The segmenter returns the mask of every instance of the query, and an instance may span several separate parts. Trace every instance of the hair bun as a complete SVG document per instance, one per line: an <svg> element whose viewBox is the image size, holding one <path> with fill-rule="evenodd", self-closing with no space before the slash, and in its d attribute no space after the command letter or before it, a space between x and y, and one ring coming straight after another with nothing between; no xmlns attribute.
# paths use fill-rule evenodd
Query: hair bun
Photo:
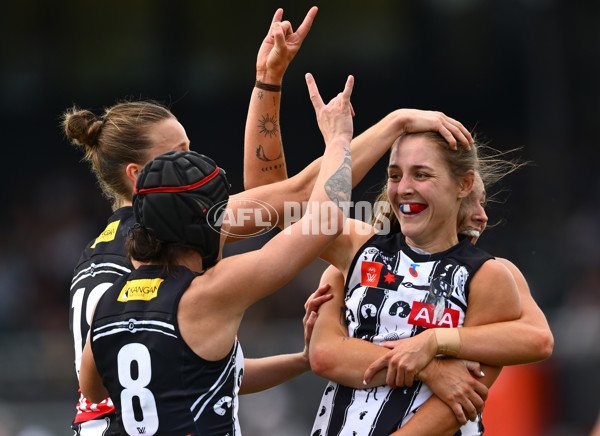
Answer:
<svg viewBox="0 0 600 436"><path fill-rule="evenodd" d="M92 112L88 110L80 110L75 107L65 112L63 119L63 126L67 137L71 139L74 144L86 147L88 153L92 153L98 145L98 137L104 120L99 118Z"/></svg>

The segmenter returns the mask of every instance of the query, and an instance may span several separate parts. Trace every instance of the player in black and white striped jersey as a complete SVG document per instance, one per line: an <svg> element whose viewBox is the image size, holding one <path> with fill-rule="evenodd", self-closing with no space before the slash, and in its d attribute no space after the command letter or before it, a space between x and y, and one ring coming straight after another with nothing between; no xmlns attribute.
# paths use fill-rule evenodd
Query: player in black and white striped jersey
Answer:
<svg viewBox="0 0 600 436"><path fill-rule="evenodd" d="M511 272L517 284L521 298L521 316L516 320L484 326L460 328L461 348L457 357L504 365L538 361L549 357L552 352L552 334L543 313L535 303L523 276L515 266L505 259L498 258ZM411 341L421 339L417 337L398 341L388 334L385 344L391 351L375 346L355 348L351 341L344 341L344 347L335 350L338 361L345 362L344 368L332 361L329 366L333 369L320 374L328 378L341 381L341 371L349 372L354 368L359 384L362 371L371 363L364 377L370 381L378 370L387 368L387 378L384 371L378 380L400 387L408 376L409 369L416 371L402 354L409 352L419 357L421 362L426 363L434 356L435 350L429 354L428 347L410 345ZM426 433L442 429L436 424L436 418L445 421L452 428L454 420L467 415L472 406L462 408L467 402L459 403L459 397L451 397L449 391L450 379L467 386L473 382L476 371L471 375L461 360L443 359L443 367L434 368L440 364L430 366L427 371L421 370L421 380L426 380L437 395L435 408L429 408L427 413L416 414L397 434L410 434L418 428ZM485 199L485 189L481 177L477 173L472 192L461 204L458 222L458 233L467 237L474 244L487 225L487 216L484 209ZM322 282L330 284L334 294L343 294L343 278L340 272L330 267L323 276ZM354 364L347 364L359 350L364 359L363 363L354 360ZM494 181L498 176L489 173L485 179ZM508 172L511 168L511 162L506 161L504 167ZM332 396L326 390L323 401ZM340 331L340 339L348 334ZM325 306L324 311L336 309ZM473 370L478 370L478 366L470 366ZM407 310L406 315L410 314L410 305ZM353 383L346 378L346 383ZM449 405L442 404L441 399ZM317 332L317 347L319 341ZM317 421L323 420L317 416ZM326 320L327 316L321 315Z"/></svg>

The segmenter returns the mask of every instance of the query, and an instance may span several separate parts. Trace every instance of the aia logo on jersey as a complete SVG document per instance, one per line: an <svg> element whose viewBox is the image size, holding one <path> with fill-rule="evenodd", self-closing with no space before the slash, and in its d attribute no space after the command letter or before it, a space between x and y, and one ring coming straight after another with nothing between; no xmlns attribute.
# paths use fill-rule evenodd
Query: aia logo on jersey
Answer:
<svg viewBox="0 0 600 436"><path fill-rule="evenodd" d="M397 290L404 277L392 273L382 264L377 262L363 261L361 264L361 286L375 287L392 290Z"/></svg>
<svg viewBox="0 0 600 436"><path fill-rule="evenodd" d="M450 308L444 308L441 318L436 320L434 315L435 305L414 301L412 309L408 319L408 324L415 325L427 328L454 328L458 327L459 317L460 313L458 310Z"/></svg>
<svg viewBox="0 0 600 436"><path fill-rule="evenodd" d="M141 279L128 281L122 289L116 301L125 302L135 300L139 300L148 301L156 297L157 297L158 289L164 279L158 278L153 279Z"/></svg>

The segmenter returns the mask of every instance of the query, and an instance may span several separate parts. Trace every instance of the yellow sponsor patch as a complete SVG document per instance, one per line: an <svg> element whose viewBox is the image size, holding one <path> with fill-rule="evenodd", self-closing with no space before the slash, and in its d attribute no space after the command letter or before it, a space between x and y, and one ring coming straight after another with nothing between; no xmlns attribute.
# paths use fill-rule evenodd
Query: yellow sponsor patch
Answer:
<svg viewBox="0 0 600 436"><path fill-rule="evenodd" d="M96 244L103 242L108 242L114 240L115 238L118 226L119 226L120 220L118 220L108 224L104 231L97 237L91 248L95 248Z"/></svg>
<svg viewBox="0 0 600 436"><path fill-rule="evenodd" d="M158 288L165 279L158 278L153 279L141 279L128 281L122 289L117 299L118 301L123 302L134 300L140 300L149 301L157 296Z"/></svg>

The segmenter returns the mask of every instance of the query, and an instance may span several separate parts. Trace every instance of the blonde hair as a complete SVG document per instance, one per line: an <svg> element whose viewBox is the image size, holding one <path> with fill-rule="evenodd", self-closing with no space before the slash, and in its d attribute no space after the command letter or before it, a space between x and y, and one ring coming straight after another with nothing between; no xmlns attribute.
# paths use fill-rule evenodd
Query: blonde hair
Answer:
<svg viewBox="0 0 600 436"><path fill-rule="evenodd" d="M392 154L401 140L408 136L422 136L437 144L442 152L442 156L449 170L450 174L457 182L464 177L469 170L480 171L480 164L478 156L478 147L477 143L473 144L468 151L463 145L459 144L456 150L451 149L447 141L438 132L422 132L405 134L399 137L391 148ZM391 207L381 207L377 208L372 218L372 225L379 229L384 228L387 222L392 232L401 231L398 220ZM389 200L387 192L387 179L375 200L375 204L389 204Z"/></svg>

